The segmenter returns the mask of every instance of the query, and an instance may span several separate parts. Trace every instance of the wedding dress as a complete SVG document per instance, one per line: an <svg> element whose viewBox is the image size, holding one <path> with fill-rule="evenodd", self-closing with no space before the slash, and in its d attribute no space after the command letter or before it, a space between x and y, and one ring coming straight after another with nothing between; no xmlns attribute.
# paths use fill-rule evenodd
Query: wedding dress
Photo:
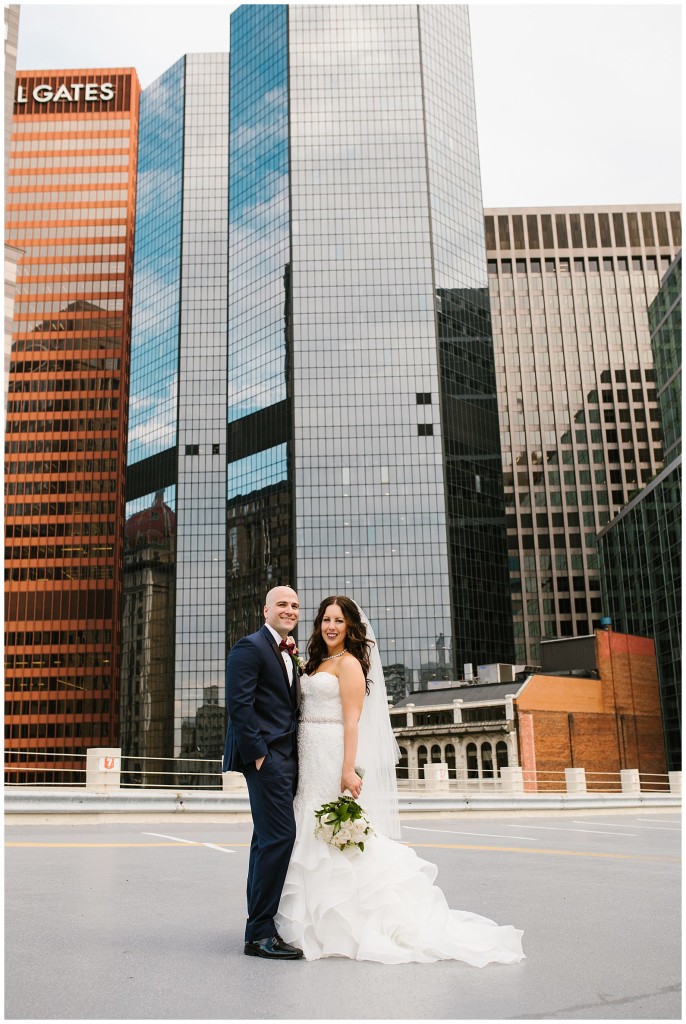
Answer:
<svg viewBox="0 0 686 1024"><path fill-rule="evenodd" d="M353 849L340 850L314 837L315 809L339 796L343 751L342 710L337 676L321 671L312 676L301 676L302 699L298 738L299 782L295 802L297 835L275 924L284 940L303 949L306 960L335 956L393 964L455 959L480 967L492 962L514 964L522 959L521 932L512 926L500 926L478 914L450 909L441 890L433 885L438 867L419 858L412 849L379 833L366 839L363 853ZM364 808L364 781L359 803Z"/></svg>

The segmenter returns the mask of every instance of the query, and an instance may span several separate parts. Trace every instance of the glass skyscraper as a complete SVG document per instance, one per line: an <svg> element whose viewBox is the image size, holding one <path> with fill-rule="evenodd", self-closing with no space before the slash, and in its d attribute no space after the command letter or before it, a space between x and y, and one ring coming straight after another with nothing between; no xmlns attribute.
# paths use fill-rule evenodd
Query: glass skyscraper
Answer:
<svg viewBox="0 0 686 1024"><path fill-rule="evenodd" d="M540 639L590 634L603 616L597 534L639 488L652 479L663 463L663 437L648 313L662 276L681 246L681 223L679 207L615 207L488 209L485 216L501 434L516 656L517 663L540 664Z"/></svg>
<svg viewBox="0 0 686 1024"><path fill-rule="evenodd" d="M225 649L226 435L228 126L228 53L186 55L141 94L132 334L122 635L122 752L142 760L129 762L129 768L143 774L155 766L143 757L220 758L226 729L223 702Z"/></svg>
<svg viewBox="0 0 686 1024"><path fill-rule="evenodd" d="M649 311L651 334L655 363L657 394L662 413L666 465L635 498L626 505L598 537L605 610L617 630L652 637L655 642L668 764L670 770L681 770L681 610L682 606L681 569L682 540L680 387L681 381L681 257L680 253L665 276Z"/></svg>
<svg viewBox="0 0 686 1024"><path fill-rule="evenodd" d="M362 604L374 624L392 692L461 673L464 665L513 659L496 397L467 8L455 5L352 6L245 5L231 15L229 264L227 626L228 644L261 623L265 591L279 582L295 585L301 598L301 648L321 597L346 593Z"/></svg>

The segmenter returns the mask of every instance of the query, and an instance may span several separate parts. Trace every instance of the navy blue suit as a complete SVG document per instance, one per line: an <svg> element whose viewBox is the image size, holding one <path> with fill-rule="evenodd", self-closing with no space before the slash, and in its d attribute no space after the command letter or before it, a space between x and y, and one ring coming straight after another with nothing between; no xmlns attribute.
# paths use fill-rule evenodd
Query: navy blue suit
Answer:
<svg viewBox="0 0 686 1024"><path fill-rule="evenodd" d="M238 641L228 655L226 677L226 705L230 717L224 753L223 770L241 771L245 776L249 793L253 823L247 886L248 917L245 934L246 941L265 938L275 934L274 916L277 910L295 838L293 803L297 782L297 711L300 701L298 666L293 665L293 684L289 685L287 671L278 645L269 629L264 625L259 631ZM254 761L264 756L265 760L258 772Z"/></svg>

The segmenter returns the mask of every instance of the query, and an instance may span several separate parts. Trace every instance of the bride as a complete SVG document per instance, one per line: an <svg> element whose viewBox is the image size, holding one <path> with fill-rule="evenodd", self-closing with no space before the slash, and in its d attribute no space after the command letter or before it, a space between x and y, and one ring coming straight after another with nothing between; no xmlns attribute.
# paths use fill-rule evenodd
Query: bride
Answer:
<svg viewBox="0 0 686 1024"><path fill-rule="evenodd" d="M308 645L308 660L301 680L302 700L298 736L299 782L294 804L297 834L276 920L278 931L286 941L302 948L307 961L333 956L391 964L455 959L480 967L492 962L514 964L522 959L521 931L470 912L449 909L442 891L433 884L437 874L436 866L419 858L412 849L393 840L401 838L395 772L398 750L388 716L386 687L371 625L352 599L342 596L329 596L320 605ZM376 834L365 839L364 852L349 848L342 851L315 837L315 810L347 790L361 803ZM364 769L363 781L355 771L356 765Z"/></svg>

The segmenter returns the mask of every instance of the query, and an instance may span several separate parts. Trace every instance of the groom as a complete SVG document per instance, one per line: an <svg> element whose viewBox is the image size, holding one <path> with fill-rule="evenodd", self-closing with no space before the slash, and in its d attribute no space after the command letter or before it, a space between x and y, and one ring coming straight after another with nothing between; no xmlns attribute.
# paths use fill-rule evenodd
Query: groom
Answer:
<svg viewBox="0 0 686 1024"><path fill-rule="evenodd" d="M296 715L300 699L299 672L286 638L298 623L299 604L296 592L288 586L278 586L267 594L264 609L265 623L259 631L238 641L229 653L226 674L226 702L229 718L223 764L223 771L240 771L245 775L253 820L247 887L248 916L245 933L244 954L270 959L300 959L303 951L287 943L278 935L274 922L295 838L293 803L297 782Z"/></svg>

